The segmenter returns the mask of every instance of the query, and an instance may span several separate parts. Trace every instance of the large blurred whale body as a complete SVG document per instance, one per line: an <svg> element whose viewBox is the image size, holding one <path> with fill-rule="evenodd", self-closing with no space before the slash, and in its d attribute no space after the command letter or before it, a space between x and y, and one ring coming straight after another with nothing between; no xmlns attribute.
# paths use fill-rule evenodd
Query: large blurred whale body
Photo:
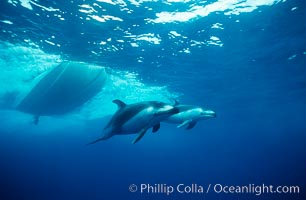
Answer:
<svg viewBox="0 0 306 200"><path fill-rule="evenodd" d="M103 88L107 75L105 71L105 68L81 62L66 61L60 64L47 73L21 101L17 106L16 109L23 112L31 114L36 117L36 122L38 122L38 117L43 116L62 115L74 110L88 101L93 97Z"/></svg>

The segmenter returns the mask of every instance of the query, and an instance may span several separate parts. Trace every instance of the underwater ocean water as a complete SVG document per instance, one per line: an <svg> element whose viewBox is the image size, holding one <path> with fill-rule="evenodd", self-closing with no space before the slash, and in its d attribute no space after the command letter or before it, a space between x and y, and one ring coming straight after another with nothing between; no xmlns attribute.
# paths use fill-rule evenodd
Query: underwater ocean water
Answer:
<svg viewBox="0 0 306 200"><path fill-rule="evenodd" d="M91 200L114 199L305 199L306 163L306 3L302 0L210 0L204 1L182 0L72 0L68 1L42 0L1 0L0 6L0 199L7 200L68 200L87 199ZM68 112L54 115L41 116L37 124L33 124L33 115L16 109L18 104L47 73L61 63L72 61L105 67L108 77L102 89L88 100ZM195 105L214 110L217 114L216 118L200 121L190 131L173 124L162 123L159 132L151 134L151 130L136 144L130 144L136 135L116 136L92 145L85 145L102 135L102 130L116 109L113 99L119 99L127 103L151 100L161 101L170 103L177 99L181 104ZM259 187L263 185L283 186L281 192L270 192ZM247 191L239 192L239 186L252 187ZM47 86L41 88L42 94L49 90ZM290 190L291 186L298 186L300 190ZM56 100L49 97L50 106Z"/></svg>

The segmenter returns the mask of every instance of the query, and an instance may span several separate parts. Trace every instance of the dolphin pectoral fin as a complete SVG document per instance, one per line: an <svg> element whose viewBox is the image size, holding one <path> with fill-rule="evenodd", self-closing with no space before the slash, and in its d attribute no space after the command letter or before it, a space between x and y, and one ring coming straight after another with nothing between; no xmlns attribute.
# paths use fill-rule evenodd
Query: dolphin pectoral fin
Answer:
<svg viewBox="0 0 306 200"><path fill-rule="evenodd" d="M191 121L186 128L187 130L191 129L196 125L196 121Z"/></svg>
<svg viewBox="0 0 306 200"><path fill-rule="evenodd" d="M187 120L183 122L177 126L177 128L181 128L184 127L189 126L189 124L191 121L192 120Z"/></svg>
<svg viewBox="0 0 306 200"><path fill-rule="evenodd" d="M153 133L157 132L160 128L160 123L156 124L154 127L153 125L152 131Z"/></svg>
<svg viewBox="0 0 306 200"><path fill-rule="evenodd" d="M100 141L105 140L111 137L109 136L102 136L102 137L95 140L91 142L86 144L87 145L95 144L96 143Z"/></svg>
<svg viewBox="0 0 306 200"><path fill-rule="evenodd" d="M142 129L140 132L139 132L137 136L133 141L132 143L134 144L138 142L145 134L147 130L147 128Z"/></svg>

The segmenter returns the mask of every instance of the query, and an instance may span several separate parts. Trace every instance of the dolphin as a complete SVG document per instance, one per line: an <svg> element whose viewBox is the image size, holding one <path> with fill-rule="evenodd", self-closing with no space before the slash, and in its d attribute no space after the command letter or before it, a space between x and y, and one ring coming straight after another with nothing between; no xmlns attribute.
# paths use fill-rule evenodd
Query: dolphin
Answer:
<svg viewBox="0 0 306 200"><path fill-rule="evenodd" d="M216 117L216 113L212 110L203 108L198 106L188 105L183 105L176 102L174 106L174 107L178 108L179 112L179 113L170 116L163 121L163 122L175 124L180 124L176 127L180 128L185 126L188 131L188 129L192 129L197 123L198 121L202 120Z"/></svg>
<svg viewBox="0 0 306 200"><path fill-rule="evenodd" d="M148 129L152 127L152 132L157 132L160 127L160 122L170 116L179 112L179 109L171 105L162 102L156 101L145 101L132 104L127 104L120 100L117 99L112 101L117 105L118 109L103 130L103 136L92 142L87 144L93 144L100 141L105 140L115 135L131 134L138 133L137 137L133 140L133 144L139 141L144 135Z"/></svg>

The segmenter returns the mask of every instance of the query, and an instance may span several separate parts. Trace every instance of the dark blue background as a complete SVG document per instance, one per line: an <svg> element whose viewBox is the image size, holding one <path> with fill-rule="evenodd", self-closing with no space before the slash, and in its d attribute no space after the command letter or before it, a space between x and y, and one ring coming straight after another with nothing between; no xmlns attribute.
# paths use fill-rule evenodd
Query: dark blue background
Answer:
<svg viewBox="0 0 306 200"><path fill-rule="evenodd" d="M114 69L135 71L146 84L168 85L172 91L183 93L180 101L185 103L206 106L217 112L217 118L200 123L190 131L178 129L171 125L163 124L161 130L155 134L147 134L141 142L136 145L131 144L133 136L119 137L91 146L84 146L92 138L73 126L53 134L33 133L31 129L12 132L1 128L0 145L0 199L53 199L237 199L303 199L305 193L306 167L306 122L306 43L305 2L296 0L289 0L284 3L263 7L252 12L230 17L216 13L189 23L181 23L165 25L158 24L148 25L140 20L147 11L135 7L133 18L120 13L118 9L111 13L124 19L123 29L139 20L140 28L135 28L134 33L140 32L145 29L165 37L170 30L179 30L189 38L201 40L215 35L222 39L223 46L206 46L192 50L190 54L171 55L183 47L164 38L159 46L148 45L144 51L126 44L121 52L104 52L99 55L89 54L95 48L86 42L120 37L120 33L115 31L116 21L103 26L96 26L90 23L81 25L77 18L66 16L64 23L43 17L46 13L41 13L41 18L35 17L34 12L20 7L14 7L1 1L0 19L14 21L14 25L0 24L1 29L10 30L19 36L12 38L9 33L1 32L0 40L20 44L26 37L38 43L45 52L60 54L68 59L85 61L100 64L106 64ZM265 184L280 185L300 185L301 194L263 195L258 197L253 194L203 195L145 195L128 192L128 186L133 183L158 183L171 185L196 183L204 185L218 183L232 185ZM78 3L65 3L46 1L45 6L49 4L76 13ZM55 34L61 49L38 41ZM209 29L212 23L222 23L224 30ZM198 29L205 29L208 33L205 37L197 34ZM79 38L78 32L85 32L86 40ZM143 57L143 63L136 62L139 56ZM291 7L299 8L291 12ZM297 56L292 59L287 59L293 55ZM24 34L23 30L30 30Z"/></svg>

